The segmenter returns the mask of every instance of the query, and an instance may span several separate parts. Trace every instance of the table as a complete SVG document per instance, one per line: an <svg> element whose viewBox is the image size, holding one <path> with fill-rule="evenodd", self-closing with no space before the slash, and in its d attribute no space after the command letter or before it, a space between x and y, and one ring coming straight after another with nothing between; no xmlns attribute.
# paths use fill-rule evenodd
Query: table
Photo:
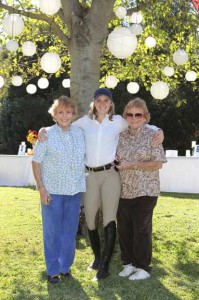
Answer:
<svg viewBox="0 0 199 300"><path fill-rule="evenodd" d="M167 163L164 163L162 168L160 171L160 187L161 191L167 192L188 193L199 193L199 157L184 157L178 156L180 157L167 157Z"/></svg>
<svg viewBox="0 0 199 300"><path fill-rule="evenodd" d="M35 182L32 170L32 156L21 155L0 155L0 186L24 186L35 185Z"/></svg>

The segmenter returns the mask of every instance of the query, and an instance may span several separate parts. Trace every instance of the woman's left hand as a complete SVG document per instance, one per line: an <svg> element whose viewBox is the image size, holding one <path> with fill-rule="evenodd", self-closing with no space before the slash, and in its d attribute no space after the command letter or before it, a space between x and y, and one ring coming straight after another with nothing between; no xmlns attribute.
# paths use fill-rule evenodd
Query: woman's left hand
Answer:
<svg viewBox="0 0 199 300"><path fill-rule="evenodd" d="M121 162L118 166L117 164L117 169L122 170L128 170L132 169L134 165L135 165L137 164L129 161L123 161L125 162Z"/></svg>
<svg viewBox="0 0 199 300"><path fill-rule="evenodd" d="M162 143L164 139L164 133L162 129L159 129L155 135L153 139L153 146L157 146L161 144L162 144Z"/></svg>

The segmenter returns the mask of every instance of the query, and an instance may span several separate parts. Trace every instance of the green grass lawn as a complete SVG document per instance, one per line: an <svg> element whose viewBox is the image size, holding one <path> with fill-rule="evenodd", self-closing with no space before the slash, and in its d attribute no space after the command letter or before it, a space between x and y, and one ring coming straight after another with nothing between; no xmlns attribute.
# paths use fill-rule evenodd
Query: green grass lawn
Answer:
<svg viewBox="0 0 199 300"><path fill-rule="evenodd" d="M43 251L40 210L38 192L31 188L22 188L0 187L0 299L6 300L15 299L19 300L34 299L70 300L89 299L98 299L113 300L117 299L130 300L175 300L195 300L199 299L199 232L198 228L199 222L199 195L165 193L160 197L154 212L153 239L153 256L151 278L143 281L134 282L125 278L121 278L117 275L121 271L120 252L117 243L110 269L112 275L102 282L92 282L95 271L87 272L87 267L92 260L91 250L87 238L77 236L77 248L75 262L71 270L75 280L68 282L63 280L59 285L54 286L47 284L46 279Z"/></svg>

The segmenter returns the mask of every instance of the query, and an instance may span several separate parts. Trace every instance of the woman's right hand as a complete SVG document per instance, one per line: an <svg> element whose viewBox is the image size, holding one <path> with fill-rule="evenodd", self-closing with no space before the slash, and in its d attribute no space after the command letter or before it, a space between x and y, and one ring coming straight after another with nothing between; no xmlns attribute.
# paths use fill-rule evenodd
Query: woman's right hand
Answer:
<svg viewBox="0 0 199 300"><path fill-rule="evenodd" d="M38 139L41 143L42 142L47 140L46 129L45 127L44 127L40 129L38 133Z"/></svg>
<svg viewBox="0 0 199 300"><path fill-rule="evenodd" d="M44 186L40 188L39 191L40 195L40 199L43 205L49 205L51 203L51 199L50 195L46 190Z"/></svg>

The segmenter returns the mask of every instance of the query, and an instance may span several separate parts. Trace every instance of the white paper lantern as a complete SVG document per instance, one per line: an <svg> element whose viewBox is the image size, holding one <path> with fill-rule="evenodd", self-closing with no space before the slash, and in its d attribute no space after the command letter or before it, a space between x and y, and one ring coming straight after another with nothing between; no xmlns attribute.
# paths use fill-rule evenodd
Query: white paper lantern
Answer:
<svg viewBox="0 0 199 300"><path fill-rule="evenodd" d="M194 71L188 71L185 75L186 80L189 81L195 81L197 77L197 73Z"/></svg>
<svg viewBox="0 0 199 300"><path fill-rule="evenodd" d="M15 76L13 76L12 79L12 85L17 86L21 86L23 82L22 77L17 75Z"/></svg>
<svg viewBox="0 0 199 300"><path fill-rule="evenodd" d="M140 88L138 83L136 82L131 82L127 84L127 91L132 94L136 94L139 90L139 88Z"/></svg>
<svg viewBox="0 0 199 300"><path fill-rule="evenodd" d="M169 92L169 88L167 84L168 83L166 83L162 81L158 81L156 82L152 85L150 90L151 94L153 97L153 98L161 100L166 98L168 96Z"/></svg>
<svg viewBox="0 0 199 300"><path fill-rule="evenodd" d="M23 55L27 56L31 56L35 54L36 52L36 46L33 42L29 41L27 41L23 43L22 48Z"/></svg>
<svg viewBox="0 0 199 300"><path fill-rule="evenodd" d="M30 85L27 85L26 89L27 93L32 94L36 93L37 89L36 85L32 84L28 84Z"/></svg>
<svg viewBox="0 0 199 300"><path fill-rule="evenodd" d="M163 73L166 74L164 75L169 77L173 76L175 71L173 67L167 66L166 66L163 71Z"/></svg>
<svg viewBox="0 0 199 300"><path fill-rule="evenodd" d="M115 11L115 15L120 19L124 18L126 16L127 12L127 11L125 7L119 6Z"/></svg>
<svg viewBox="0 0 199 300"><path fill-rule="evenodd" d="M138 35L142 34L143 30L142 25L140 24L133 24L130 28L132 34Z"/></svg>
<svg viewBox="0 0 199 300"><path fill-rule="evenodd" d="M142 14L138 12L133 12L130 18L130 23L137 23L138 24L142 22L143 18Z"/></svg>
<svg viewBox="0 0 199 300"><path fill-rule="evenodd" d="M48 73L55 73L60 69L61 65L61 60L58 54L52 52L48 52L44 54L41 59L41 66L44 71Z"/></svg>
<svg viewBox="0 0 199 300"><path fill-rule="evenodd" d="M63 87L66 88L70 88L70 79L63 79L62 84Z"/></svg>
<svg viewBox="0 0 199 300"><path fill-rule="evenodd" d="M156 43L156 39L154 37L148 36L150 37L147 37L145 41L145 45L149 48L151 48L155 47Z"/></svg>
<svg viewBox="0 0 199 300"><path fill-rule="evenodd" d="M131 33L130 29L125 27L121 27L114 29L109 35L107 41L107 45L110 52L116 57L122 59L126 58L132 55L136 48L137 44L137 37Z"/></svg>
<svg viewBox="0 0 199 300"><path fill-rule="evenodd" d="M3 77L1 75L0 77L0 88L2 88L5 82Z"/></svg>
<svg viewBox="0 0 199 300"><path fill-rule="evenodd" d="M13 52L17 51L17 50L19 46L18 42L13 40L9 40L6 44L6 47L8 51Z"/></svg>
<svg viewBox="0 0 199 300"><path fill-rule="evenodd" d="M117 85L118 81L116 77L117 76L111 75L107 76L106 75L105 84L108 89L109 88L115 88Z"/></svg>
<svg viewBox="0 0 199 300"><path fill-rule="evenodd" d="M177 65L181 65L185 64L188 60L188 55L185 50L182 50L180 49L176 51L173 56L173 60Z"/></svg>
<svg viewBox="0 0 199 300"><path fill-rule="evenodd" d="M24 23L22 18L17 14L8 14L3 20L3 26L4 30L8 35L12 36L16 36L21 34L24 28Z"/></svg>
<svg viewBox="0 0 199 300"><path fill-rule="evenodd" d="M49 82L47 78L40 78L37 83L39 88L41 89L45 89L49 86Z"/></svg>
<svg viewBox="0 0 199 300"><path fill-rule="evenodd" d="M61 7L61 1L59 0L40 0L39 3L40 10L45 14L52 15L56 14L59 10Z"/></svg>

